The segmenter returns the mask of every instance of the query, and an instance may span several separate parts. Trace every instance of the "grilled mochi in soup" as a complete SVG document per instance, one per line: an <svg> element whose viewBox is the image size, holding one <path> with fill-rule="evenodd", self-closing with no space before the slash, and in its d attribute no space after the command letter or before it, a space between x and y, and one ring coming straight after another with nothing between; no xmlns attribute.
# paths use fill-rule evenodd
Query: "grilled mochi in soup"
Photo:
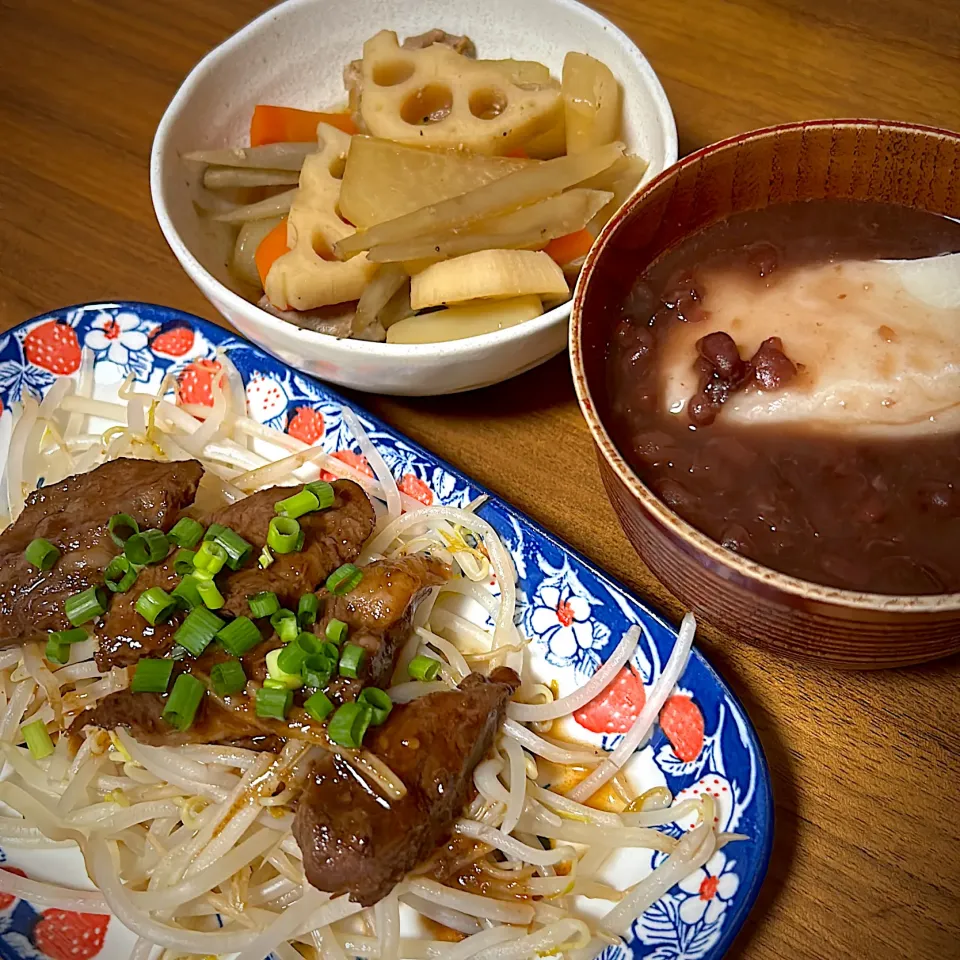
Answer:
<svg viewBox="0 0 960 960"><path fill-rule="evenodd" d="M306 876L312 885L335 896L343 893L367 907L382 899L409 871L428 858L447 836L471 794L473 770L490 747L503 718L507 702L519 685L519 677L509 668L497 668L488 679L473 672L455 690L433 693L394 708L384 724L368 733L365 745L398 776L407 789L400 800L386 799L375 785L337 754L323 755L315 764L298 804L293 830L303 855Z"/></svg>
<svg viewBox="0 0 960 960"><path fill-rule="evenodd" d="M330 508L303 515L298 521L305 536L302 550L288 554L276 554L268 569L261 569L256 560L266 542L269 522L276 516L275 503L302 490L303 486L267 488L207 516L205 525L216 523L229 527L255 547L251 559L237 572L224 567L216 579L225 602L218 615L229 617L249 614L248 597L263 591L275 592L282 605L296 609L300 595L313 591L337 567L356 558L375 525L374 509L361 487L349 480L338 480L332 484L336 500ZM116 597L98 632L101 646L96 659L102 669L133 664L142 656L160 656L174 645L173 636L186 614L180 613L152 627L134 610L137 599L144 590L158 585L168 592L179 583L171 556L164 563L143 569L131 591Z"/></svg>
<svg viewBox="0 0 960 960"><path fill-rule="evenodd" d="M353 699L365 685L387 686L394 670L396 657L409 637L414 609L429 587L444 582L450 575L449 566L426 555L414 554L392 560L380 560L363 567L363 580L352 592L340 598L321 592L323 616L318 620L317 630L320 634L332 615L349 624L349 641L363 647L366 653L358 679L335 678L325 692L336 702ZM185 731L177 731L162 718L166 695L130 692L126 690L111 694L77 718L73 728L77 731L88 725L109 729L125 726L138 741L153 745L174 745L186 743L221 743L275 750L286 736L326 741L322 731L299 706L312 690L296 691L293 708L285 723L257 717L253 700L245 693L222 698L207 692L191 726ZM207 685L213 665L229 657L215 642L198 659L186 658L175 665L174 676L190 671ZM247 679L261 685L266 676L265 654L282 644L273 634L241 658Z"/></svg>
<svg viewBox="0 0 960 960"><path fill-rule="evenodd" d="M64 613L64 601L71 595L103 582L104 569L120 551L108 531L110 517L121 512L130 515L142 529L157 528L168 531L180 511L193 502L204 469L196 460L164 462L122 458L104 464L87 473L74 476L32 492L17 520L0 535L0 647L22 642L44 635L46 631L66 629L71 626ZM61 552L51 570L41 571L27 562L23 552L34 538L45 538Z"/></svg>

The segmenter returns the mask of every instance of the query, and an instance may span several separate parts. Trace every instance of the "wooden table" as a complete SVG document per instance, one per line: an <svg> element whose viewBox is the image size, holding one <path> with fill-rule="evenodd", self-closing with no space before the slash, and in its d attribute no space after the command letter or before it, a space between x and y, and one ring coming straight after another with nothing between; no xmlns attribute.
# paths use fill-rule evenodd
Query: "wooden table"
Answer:
<svg viewBox="0 0 960 960"><path fill-rule="evenodd" d="M766 748L777 798L777 833L771 869L759 902L730 954L747 958L960 958L960 692L960 659L894 673L851 676L777 660L704 629L700 645L744 700ZM154 300L219 319L177 265L154 222L148 187L148 156L155 126L182 78L201 56L269 4L257 0L0 0L0 330L36 314L70 303L109 298ZM960 128L960 1L942 0L594 0L597 6L635 38L662 79L676 114L682 153L739 131L781 121L830 116L878 116ZM463 397L421 400L360 398L369 408L541 521L675 619L682 609L636 559L603 495L589 437L576 405L566 359L559 358L512 382Z"/></svg>

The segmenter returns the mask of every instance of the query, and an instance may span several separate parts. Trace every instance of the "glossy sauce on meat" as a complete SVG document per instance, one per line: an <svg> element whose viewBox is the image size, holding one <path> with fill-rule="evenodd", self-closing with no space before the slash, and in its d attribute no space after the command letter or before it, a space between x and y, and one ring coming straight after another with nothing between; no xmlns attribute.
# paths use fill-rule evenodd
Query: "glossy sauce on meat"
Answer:
<svg viewBox="0 0 960 960"><path fill-rule="evenodd" d="M330 754L318 760L300 800L293 831L301 848L307 877L314 886L335 895L346 892L365 907L379 901L412 868L427 858L445 838L470 797L474 768L492 744L509 699L520 683L514 671L500 667L488 678L471 673L456 690L431 694L395 708L386 721L368 737L365 746L388 765L408 789L401 800L387 800L340 756Z"/></svg>
<svg viewBox="0 0 960 960"><path fill-rule="evenodd" d="M268 524L275 515L274 503L300 491L302 487L269 487L205 517L204 526L215 523L228 526L254 546L251 558L243 568L234 572L227 568L216 578L225 602L221 612L228 617L249 615L248 597L265 590L276 593L282 606L295 609L300 596L311 591L341 564L356 559L364 542L372 533L375 520L373 508L362 489L351 480L339 480L332 484L336 498L331 508L302 516L299 520L304 536L303 550L276 557L267 569L261 569L256 560L266 542ZM98 629L101 644L96 659L102 669L133 664L142 656L162 656L174 646L173 636L186 615L180 611L166 622L151 627L135 610L136 601L144 590L157 585L169 592L179 581L170 558L164 563L142 569L132 590L116 597Z"/></svg>
<svg viewBox="0 0 960 960"><path fill-rule="evenodd" d="M197 461L160 462L121 458L104 464L91 471L41 488L30 495L19 519L0 535L0 646L71 627L62 610L66 597L103 582L103 571L119 550L110 536L107 523L115 513L128 513L144 528L170 529L181 510L192 503L204 470ZM34 538L45 538L60 550L60 556L50 571L42 572L27 563L22 553Z"/></svg>
<svg viewBox="0 0 960 960"><path fill-rule="evenodd" d="M839 437L795 427L725 424L720 410L730 394L745 387L775 390L802 373L790 359L789 343L765 343L763 356L738 356L733 340L713 334L697 343L698 356L691 356L700 385L682 418L663 408L658 366L672 328L704 320L704 275L717 270L735 271L762 289L797 267L828 261L913 258L960 251L960 224L945 218L887 205L833 201L790 204L738 216L711 227L666 254L641 277L624 303L610 342L607 364L607 417L615 442L642 479L672 510L726 547L780 571L822 584L880 593L923 594L960 591L960 437L955 433L905 437Z"/></svg>

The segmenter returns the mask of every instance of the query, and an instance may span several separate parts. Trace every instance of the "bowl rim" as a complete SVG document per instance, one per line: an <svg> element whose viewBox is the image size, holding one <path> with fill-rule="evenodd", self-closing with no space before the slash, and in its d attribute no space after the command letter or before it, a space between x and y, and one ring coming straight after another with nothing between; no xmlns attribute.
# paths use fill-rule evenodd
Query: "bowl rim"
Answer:
<svg viewBox="0 0 960 960"><path fill-rule="evenodd" d="M193 67L166 108L155 133L150 153L150 185L152 205L162 233L186 273L202 291L213 290L231 308L264 327L269 335L297 337L306 344L347 357L353 356L361 360L390 360L443 359L466 353L503 348L566 322L572 309L573 297L530 321L473 337L430 344L393 344L334 337L293 325L274 316L229 288L208 271L183 241L168 212L163 159L172 126L185 108L198 85L222 58L244 44L248 38L288 10L317 3L319 0L285 0L255 18L210 51ZM658 76L638 45L622 30L601 14L577 0L546 0L554 5L593 23L599 29L613 37L634 61L657 108L657 122L664 139L664 170L669 169L678 158L678 137L672 108Z"/></svg>
<svg viewBox="0 0 960 960"><path fill-rule="evenodd" d="M805 601L878 613L937 614L960 609L960 593L919 595L881 594L837 588L791 576L729 551L671 510L644 484L622 456L599 416L585 373L582 345L586 293L597 265L613 238L633 212L658 185L674 178L683 170L709 155L757 140L768 139L782 133L810 129L862 128L896 130L960 141L960 133L943 128L901 121L861 118L798 121L773 125L734 135L692 152L648 182L632 195L602 230L587 256L572 299L570 339L570 360L577 400L597 448L608 465L645 511L663 527L713 563L732 572L754 588L773 589Z"/></svg>

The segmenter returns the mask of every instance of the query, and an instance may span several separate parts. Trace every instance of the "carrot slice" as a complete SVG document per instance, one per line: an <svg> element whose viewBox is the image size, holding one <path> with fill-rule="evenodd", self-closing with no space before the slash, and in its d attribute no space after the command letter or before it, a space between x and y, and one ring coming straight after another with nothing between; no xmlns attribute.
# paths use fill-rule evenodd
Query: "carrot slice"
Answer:
<svg viewBox="0 0 960 960"><path fill-rule="evenodd" d="M578 231L551 240L543 250L559 265L564 265L586 255L593 243L594 238L591 232L585 228Z"/></svg>
<svg viewBox="0 0 960 960"><path fill-rule="evenodd" d="M349 113L327 113L307 111L288 107L259 104L254 109L250 127L250 146L257 146L280 142L308 142L316 140L316 127L319 122L325 122L351 135L355 135L358 131Z"/></svg>
<svg viewBox="0 0 960 960"><path fill-rule="evenodd" d="M254 257L261 284L265 287L266 277L274 262L281 256L288 252L287 237L287 218L285 218L265 236L256 249Z"/></svg>

